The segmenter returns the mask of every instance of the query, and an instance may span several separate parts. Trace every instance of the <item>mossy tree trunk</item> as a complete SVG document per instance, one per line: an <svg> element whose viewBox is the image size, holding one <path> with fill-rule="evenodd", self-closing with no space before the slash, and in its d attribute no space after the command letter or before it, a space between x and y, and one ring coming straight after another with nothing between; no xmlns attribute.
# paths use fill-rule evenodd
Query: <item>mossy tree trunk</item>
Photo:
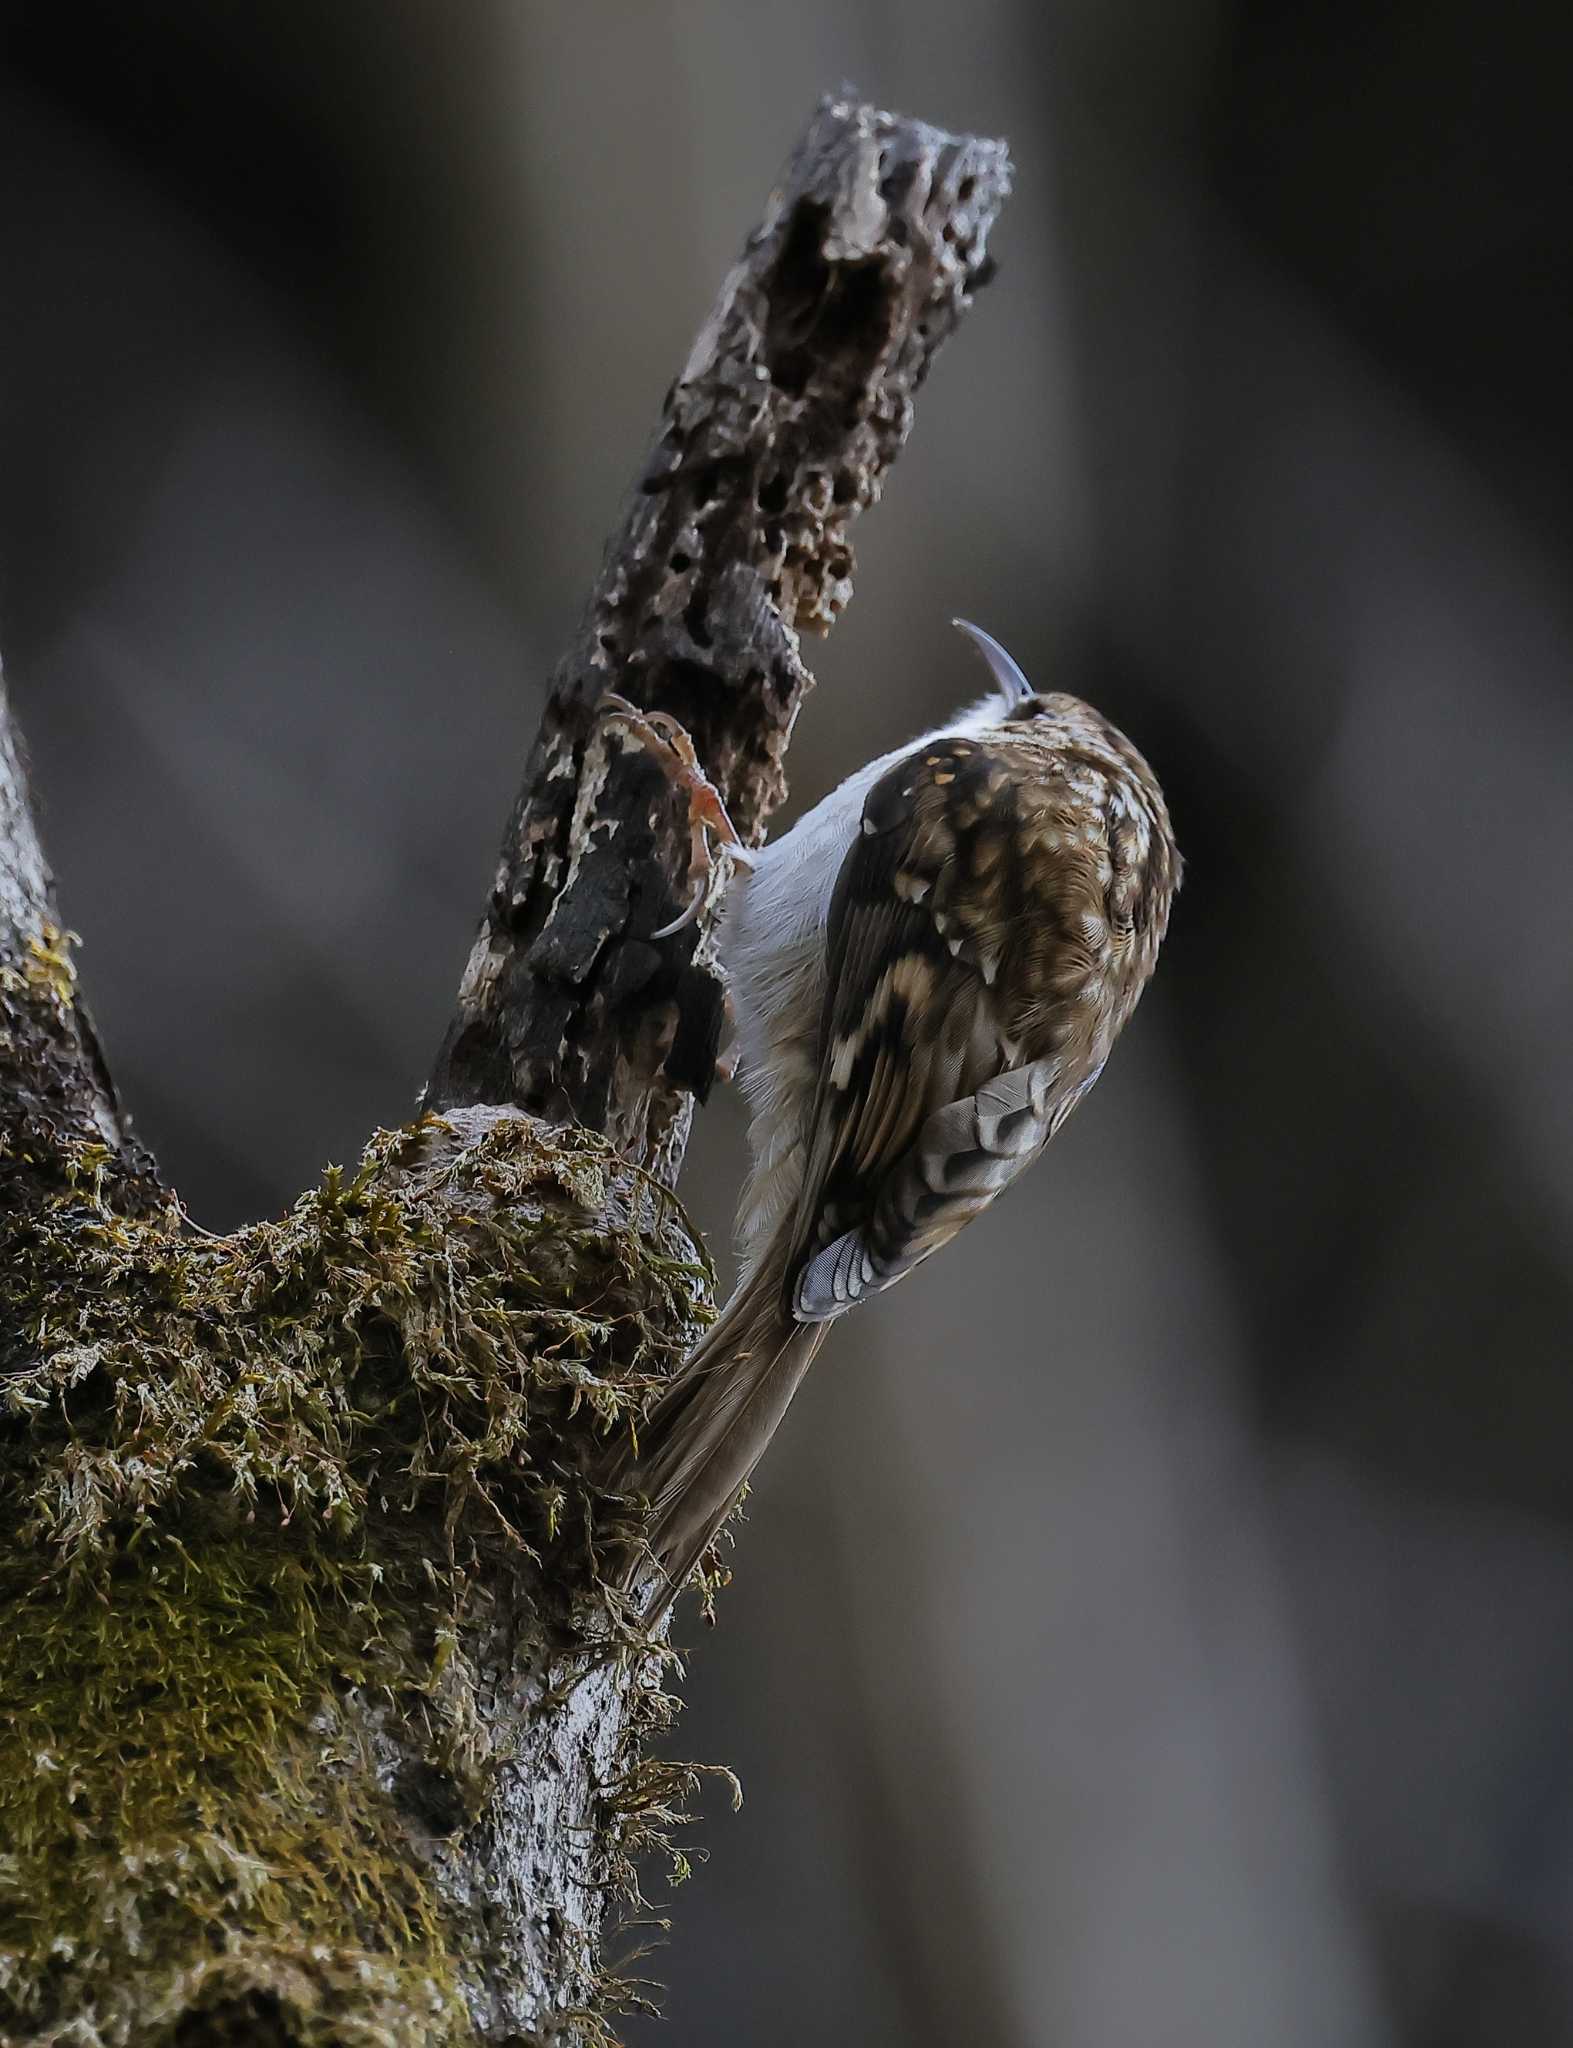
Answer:
<svg viewBox="0 0 1573 2048"><path fill-rule="evenodd" d="M806 677L797 635L828 627L849 594L848 524L877 497L925 370L985 273L984 239L1008 184L1004 150L842 103L821 106L689 357L550 702L423 1114L302 1198L288 1217L217 1239L195 1230L128 1129L80 1000L0 684L0 1568L8 1636L0 1698L0 2037L9 2042L382 2044L595 2042L627 1993L602 1951L608 1900L634 1897L634 1858L664 1838L685 1774L644 1754L672 1712L665 1647L644 1637L596 1564L637 1532L636 1510L596 1486L608 1441L689 1346L707 1314L709 1273L672 1194L691 1106L711 1085L723 1006L709 923L725 869L695 873L690 799L668 741L681 727L745 834L756 838L783 789L782 758ZM703 914L656 937L701 887Z"/></svg>

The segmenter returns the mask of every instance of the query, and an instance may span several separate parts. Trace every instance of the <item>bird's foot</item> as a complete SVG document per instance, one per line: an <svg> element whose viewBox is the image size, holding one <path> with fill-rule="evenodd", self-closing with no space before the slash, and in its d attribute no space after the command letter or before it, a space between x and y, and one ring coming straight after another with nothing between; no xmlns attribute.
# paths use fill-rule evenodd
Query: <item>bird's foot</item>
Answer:
<svg viewBox="0 0 1573 2048"><path fill-rule="evenodd" d="M696 921L707 898L714 865L706 834L712 831L732 862L749 870L755 862L729 815L719 792L700 767L691 737L679 721L666 712L644 712L614 692L602 698L602 709L639 745L656 757L688 798L690 833L690 873L698 877L693 897L679 917L650 935L656 939L672 936Z"/></svg>

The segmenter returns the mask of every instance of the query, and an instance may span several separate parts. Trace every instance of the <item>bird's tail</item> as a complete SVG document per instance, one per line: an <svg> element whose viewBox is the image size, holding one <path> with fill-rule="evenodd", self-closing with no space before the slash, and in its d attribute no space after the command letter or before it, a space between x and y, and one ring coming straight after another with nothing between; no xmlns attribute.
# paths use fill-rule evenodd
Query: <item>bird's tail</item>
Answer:
<svg viewBox="0 0 1573 2048"><path fill-rule="evenodd" d="M732 1297L718 1319L661 1394L639 1432L637 1447L625 1453L612 1483L618 1492L644 1494L653 1507L646 1540L664 1576L644 1615L651 1625L674 1599L716 1535L781 1420L828 1327L796 1322L784 1300L785 1246L779 1239Z"/></svg>

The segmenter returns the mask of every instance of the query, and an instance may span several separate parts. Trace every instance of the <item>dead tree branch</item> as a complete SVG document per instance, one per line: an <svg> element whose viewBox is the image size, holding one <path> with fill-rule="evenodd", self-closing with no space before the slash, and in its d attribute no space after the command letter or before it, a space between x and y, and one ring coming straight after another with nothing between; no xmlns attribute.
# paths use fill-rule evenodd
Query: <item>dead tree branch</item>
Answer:
<svg viewBox="0 0 1573 2048"><path fill-rule="evenodd" d="M827 631L851 595L850 525L877 497L912 424L915 397L935 355L992 269L985 238L1009 186L1005 147L845 103L825 102L801 142L669 394L659 432L612 541L576 643L562 664L501 854L495 885L428 1094L431 1106L500 1101L604 1131L625 1155L674 1176L686 1128L685 1104L709 1089L720 1030L722 992L701 922L666 941L650 937L681 911L692 890L686 805L651 752L597 726L606 692L678 720L744 836L755 842L784 791L783 754L809 677L800 658L800 634Z"/></svg>

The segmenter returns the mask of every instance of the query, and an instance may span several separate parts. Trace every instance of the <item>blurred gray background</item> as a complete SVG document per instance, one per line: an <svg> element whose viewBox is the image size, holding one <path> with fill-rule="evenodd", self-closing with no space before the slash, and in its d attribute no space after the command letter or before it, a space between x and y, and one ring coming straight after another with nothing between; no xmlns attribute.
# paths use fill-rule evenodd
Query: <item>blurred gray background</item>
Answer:
<svg viewBox="0 0 1573 2048"><path fill-rule="evenodd" d="M1138 740L1165 778L1189 869L1165 961L1102 1087L1012 1201L830 1345L763 1471L717 1631L699 1627L679 1751L737 1765L748 1803L708 1799L708 1863L676 1897L667 2021L630 2025L639 2044L990 2043L999 2048L1536 2048L1573 2041L1573 1281L1570 473L1566 10L1232 0L796 0L349 0L53 2L0 9L0 631L90 996L128 1101L197 1216L216 1227L271 1211L409 1106L443 1025L552 660L565 643L666 384L815 96L843 82L930 119L1011 138L1018 188L994 243L1002 271L933 376L886 504L860 527L858 601L823 649L793 755L795 808L977 687L950 613L986 622L1043 682L1091 696ZM720 1245L743 1158L739 1104L725 1093L700 1120L685 1193Z"/></svg>

